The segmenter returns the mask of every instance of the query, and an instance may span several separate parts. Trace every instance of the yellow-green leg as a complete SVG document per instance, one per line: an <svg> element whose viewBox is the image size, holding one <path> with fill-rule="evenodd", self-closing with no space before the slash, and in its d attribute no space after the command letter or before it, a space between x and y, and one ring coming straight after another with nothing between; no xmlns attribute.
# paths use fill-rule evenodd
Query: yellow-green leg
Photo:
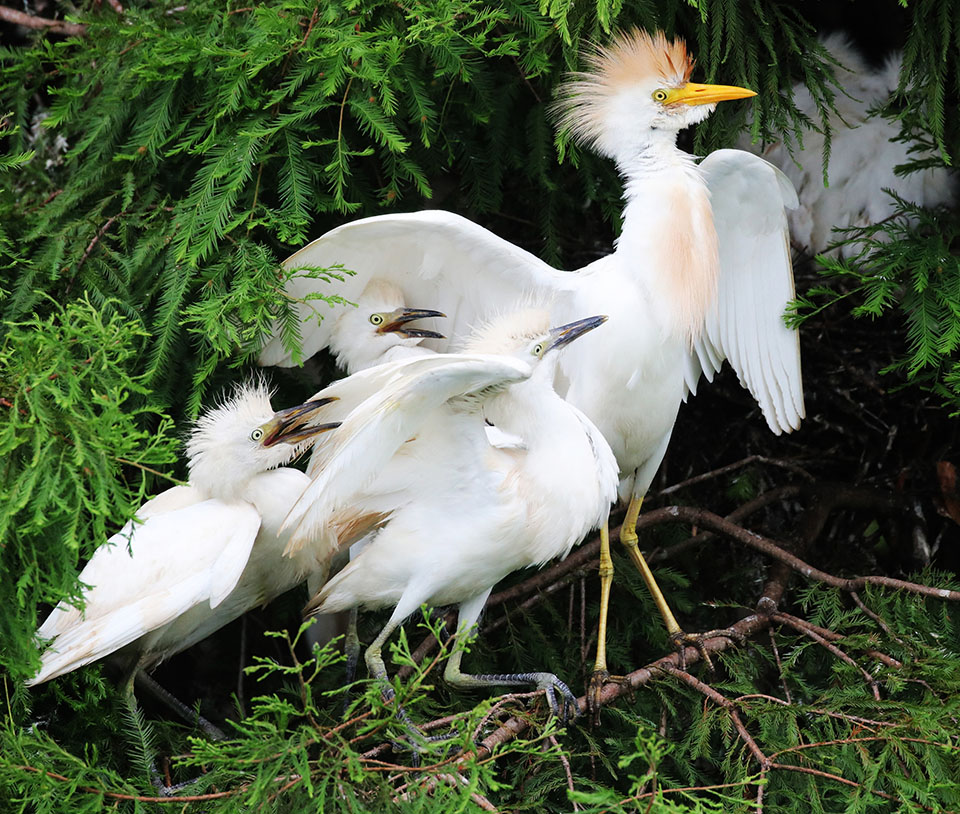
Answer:
<svg viewBox="0 0 960 814"><path fill-rule="evenodd" d="M631 499L621 528L620 539L632 561L641 573L649 591L664 621L670 640L679 651L681 662L681 668L685 667L685 653L687 645L693 646L699 653L709 668L713 669L712 663L704 644L705 639L717 636L723 636L742 643L743 637L736 631L729 629L718 629L689 635L681 628L671 610L650 568L639 549L636 526L644 497L634 495Z"/></svg>
<svg viewBox="0 0 960 814"><path fill-rule="evenodd" d="M625 548L631 559L642 575L649 591L663 619L668 633L672 639L684 634L672 612L650 568L639 549L636 527L644 497L634 495L631 499L620 532L620 542Z"/></svg>
<svg viewBox="0 0 960 814"><path fill-rule="evenodd" d="M609 524L605 521L600 530L600 559L598 571L600 578L600 602L596 656L587 696L588 706L595 717L600 709L600 693L604 683L612 679L607 668L606 651L606 638L610 591L613 579L614 568L611 556L609 533Z"/></svg>

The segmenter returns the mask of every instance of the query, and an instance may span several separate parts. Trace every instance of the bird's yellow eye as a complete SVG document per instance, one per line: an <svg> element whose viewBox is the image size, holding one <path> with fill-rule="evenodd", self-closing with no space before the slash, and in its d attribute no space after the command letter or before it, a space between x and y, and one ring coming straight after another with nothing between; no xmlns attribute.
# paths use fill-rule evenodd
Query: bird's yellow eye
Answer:
<svg viewBox="0 0 960 814"><path fill-rule="evenodd" d="M383 314L375 313L370 316L369 321L374 325L378 326L384 323L384 319Z"/></svg>
<svg viewBox="0 0 960 814"><path fill-rule="evenodd" d="M652 95L653 100L659 103L665 102L668 96L666 89L659 89L654 91Z"/></svg>
<svg viewBox="0 0 960 814"><path fill-rule="evenodd" d="M533 355L539 357L544 353L544 345L541 343L539 343L533 348L532 353Z"/></svg>
<svg viewBox="0 0 960 814"><path fill-rule="evenodd" d="M264 434L264 431L258 427L251 432L250 437L251 440L257 442L261 440Z"/></svg>

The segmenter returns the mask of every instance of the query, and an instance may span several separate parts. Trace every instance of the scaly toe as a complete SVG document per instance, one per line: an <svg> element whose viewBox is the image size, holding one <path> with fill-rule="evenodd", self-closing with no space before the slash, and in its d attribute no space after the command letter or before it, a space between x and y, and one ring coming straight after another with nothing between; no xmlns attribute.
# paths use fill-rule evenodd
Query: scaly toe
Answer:
<svg viewBox="0 0 960 814"><path fill-rule="evenodd" d="M680 660L680 669L686 670L686 647L691 646L697 651L709 670L713 672L715 668L705 643L708 639L720 637L725 638L741 646L747 640L740 632L730 628L709 630L701 633L688 634L682 631L678 631L670 636L670 641L678 652Z"/></svg>

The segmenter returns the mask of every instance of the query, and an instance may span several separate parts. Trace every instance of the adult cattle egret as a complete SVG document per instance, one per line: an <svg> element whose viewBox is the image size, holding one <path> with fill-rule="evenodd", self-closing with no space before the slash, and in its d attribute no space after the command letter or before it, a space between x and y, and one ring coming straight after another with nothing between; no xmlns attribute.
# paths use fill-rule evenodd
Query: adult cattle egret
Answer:
<svg viewBox="0 0 960 814"><path fill-rule="evenodd" d="M812 255L825 252L829 244L843 237L833 230L871 225L894 214L896 202L882 190L889 189L905 200L929 207L948 204L953 200L954 181L945 167L932 166L901 176L895 174L895 168L912 160L936 157L933 150L917 152L915 145L899 140L899 123L872 112L888 103L898 88L903 59L900 51L889 56L880 70L871 69L843 34L837 33L822 38L822 43L840 65L833 69L841 91L834 100L838 112L830 114L831 150L827 169L829 186L824 185L823 162L824 134L811 127L803 132L803 145L790 152L781 141L767 146L761 154L784 171L797 188L800 206L788 215L792 239ZM802 82L793 87L793 102L812 120L818 116L815 100ZM740 142L744 149L759 151L745 136ZM850 253L850 246L831 250L832 254Z"/></svg>
<svg viewBox="0 0 960 814"><path fill-rule="evenodd" d="M630 500L620 539L645 578L675 642L690 640L676 622L639 551L635 526L642 500L664 455L682 399L694 390L702 372L710 380L726 358L756 399L773 433L795 430L804 414L797 334L783 325L782 314L794 294L785 208L797 205L790 181L768 162L741 150L719 150L699 163L676 147L677 132L707 117L718 101L755 95L744 88L690 83L693 62L682 43L634 30L586 54L587 69L562 85L558 107L561 124L580 140L614 160L625 181L624 227L612 253L573 273L563 273L463 217L440 211L377 216L338 227L287 259L287 268L342 264L358 273L337 291L349 299L370 277L389 278L402 288L406 301L431 304L447 313L452 338L464 337L474 323L511 309L532 291L551 303L551 320L563 322L583 313L608 313L609 328L576 344L559 360L562 393L598 426L615 452L620 469L620 496ZM600 627L594 689L606 675L605 643L606 610L612 571L608 539L602 534ZM304 327L303 350L308 356L329 343L331 326L326 322ZM275 337L262 349L261 364L293 364ZM317 285L307 277L288 282L287 293L299 300ZM427 344L442 350L446 345L428 339Z"/></svg>
<svg viewBox="0 0 960 814"><path fill-rule="evenodd" d="M303 541L327 554L367 536L364 550L322 588L306 609L310 612L329 613L359 607L394 607L390 620L364 653L371 676L387 678L381 648L394 629L422 604L459 604L459 633L468 630L476 621L493 585L512 571L564 556L585 533L603 523L616 493L617 466L608 444L581 412L556 394L552 386L557 349L605 322L605 317L593 317L549 330L549 313L531 309L498 319L474 337L464 353L438 355L372 368L340 381L317 394L314 399L337 397L337 410L344 411L354 394L369 393L375 377L380 387L343 418L342 426L323 448L320 472L295 505L285 525L297 528L289 546L295 553ZM576 702L566 685L551 672L495 675L466 675L460 669L462 649L449 659L444 678L460 687L531 684L546 691L552 709L564 715ZM523 438L526 448L506 450L491 446L484 431L486 419Z"/></svg>
<svg viewBox="0 0 960 814"><path fill-rule="evenodd" d="M274 414L264 384L242 385L230 400L200 417L187 444L190 485L174 487L149 500L125 526L96 551L79 576L83 584L83 610L61 601L38 630L39 639L53 639L41 658L41 670L26 683L36 685L116 652L129 670L128 695L136 673L197 642L250 609L290 589L325 566L308 547L290 557L281 556L289 535L278 531L292 505L311 480L302 472L283 467L315 436L338 425L317 423L305 429L301 423L315 418L327 402L320 400Z"/></svg>

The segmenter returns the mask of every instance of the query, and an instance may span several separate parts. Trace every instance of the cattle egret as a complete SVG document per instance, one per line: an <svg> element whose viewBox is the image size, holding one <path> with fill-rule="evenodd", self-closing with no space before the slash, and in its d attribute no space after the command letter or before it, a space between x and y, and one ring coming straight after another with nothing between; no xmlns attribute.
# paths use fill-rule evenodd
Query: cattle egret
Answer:
<svg viewBox="0 0 960 814"><path fill-rule="evenodd" d="M286 267L343 265L357 272L337 292L348 298L372 277L389 279L401 287L406 301L430 304L447 312L451 338L464 337L474 323L514 308L532 292L550 302L551 319L558 323L584 313L608 313L608 328L577 343L560 359L558 385L564 396L595 422L613 449L620 467L620 496L630 500L620 539L648 584L675 644L703 639L682 632L639 551L635 526L642 501L664 456L682 400L695 389L701 373L710 380L726 358L758 402L770 429L777 434L797 428L804 413L798 338L781 319L794 291L785 208L796 206L796 194L785 175L763 159L739 150L718 150L699 163L675 146L678 131L707 117L718 101L753 96L752 90L689 82L693 64L682 42L634 30L586 53L587 68L560 87L559 121L574 137L614 160L625 182L623 228L612 253L571 274L557 271L534 256L460 216L440 211L378 216L337 227L287 259ZM601 534L601 608L594 691L606 676L605 629L612 566L607 535ZM325 322L304 327L303 350L309 356L330 342L330 324ZM262 349L261 364L294 364L276 336ZM301 300L317 286L310 278L295 278L287 284L287 294ZM427 345L444 350L445 344L427 339Z"/></svg>
<svg viewBox="0 0 960 814"><path fill-rule="evenodd" d="M796 186L800 206L788 215L792 239L807 252L817 255L826 251L829 244L843 237L833 230L867 226L882 221L895 213L896 203L884 190L889 189L905 200L927 207L951 204L955 184L947 168L932 165L905 175L896 175L895 168L915 160L936 158L933 150L917 151L917 145L900 140L899 122L872 112L889 102L898 88L903 59L902 52L891 54L880 69L872 69L841 33L825 36L821 42L840 65L833 68L841 91L834 100L837 110L828 117L831 135L828 174L829 187L824 184L823 161L824 133L810 127L803 132L803 145L790 151L780 142L766 146L761 155L782 169ZM818 113L815 101L802 82L793 87L793 101L808 118L815 119ZM856 244L828 252L835 255L860 250ZM740 141L744 149L761 150L745 137Z"/></svg>
<svg viewBox="0 0 960 814"><path fill-rule="evenodd" d="M340 367L352 374L379 364L434 354L420 344L425 338L444 339L443 335L435 331L411 326L410 322L433 317L444 317L443 312L406 307L401 289L390 281L376 278L368 281L356 301L356 307L343 308L333 320L329 347ZM361 646L357 634L357 614L355 610L350 612L346 627L345 647L348 683L353 678ZM326 624L312 626L306 635L312 644L322 644L336 636L342 628L340 622L329 616ZM315 454L309 471L314 475L321 456ZM351 547L351 556L356 555Z"/></svg>
<svg viewBox="0 0 960 814"><path fill-rule="evenodd" d="M394 608L390 620L364 653L371 676L387 679L381 649L393 630L422 604L459 604L459 634L473 627L494 584L514 570L539 565L566 554L588 531L604 523L617 488L617 465L608 444L586 417L551 388L558 349L603 323L605 317L593 317L549 330L548 312L530 309L497 319L473 338L463 353L438 355L372 368L331 385L313 398L337 398L337 411L349 410L351 397L360 402L323 447L320 472L291 511L286 525L296 528L290 549L315 547L321 557L365 537L360 554L326 584L307 607L308 612L329 613L355 608ZM545 690L552 710L564 717L577 706L569 689L555 674L544 672L501 675L471 675L462 673L460 648L449 659L444 678L455 686L532 685ZM524 450L491 446L484 431L486 419L524 439ZM371 392L374 377L379 385L368 399L351 395Z"/></svg>
<svg viewBox="0 0 960 814"><path fill-rule="evenodd" d="M39 628L38 638L52 641L41 657L41 670L26 683L34 686L116 652L129 672L126 690L132 696L133 680L139 670L146 669L197 642L255 606L264 604L325 567L308 547L290 557L281 556L289 535L279 531L285 516L310 480L303 472L282 466L304 449L304 444L317 434L336 427L336 423L318 423L306 428L301 424L317 416L327 402L320 400L274 414L264 384L241 385L232 398L199 418L187 444L189 485L171 488L142 505L134 520L97 549L81 573L83 610L61 601Z"/></svg>
<svg viewBox="0 0 960 814"><path fill-rule="evenodd" d="M406 307L401 289L389 280L373 279L368 282L357 301L357 307L342 309L334 323L329 342L330 350L335 354L338 365L351 374L378 364L434 353L419 345L425 338L442 339L446 338L436 331L413 327L409 323L416 320L446 316L439 311Z"/></svg>

